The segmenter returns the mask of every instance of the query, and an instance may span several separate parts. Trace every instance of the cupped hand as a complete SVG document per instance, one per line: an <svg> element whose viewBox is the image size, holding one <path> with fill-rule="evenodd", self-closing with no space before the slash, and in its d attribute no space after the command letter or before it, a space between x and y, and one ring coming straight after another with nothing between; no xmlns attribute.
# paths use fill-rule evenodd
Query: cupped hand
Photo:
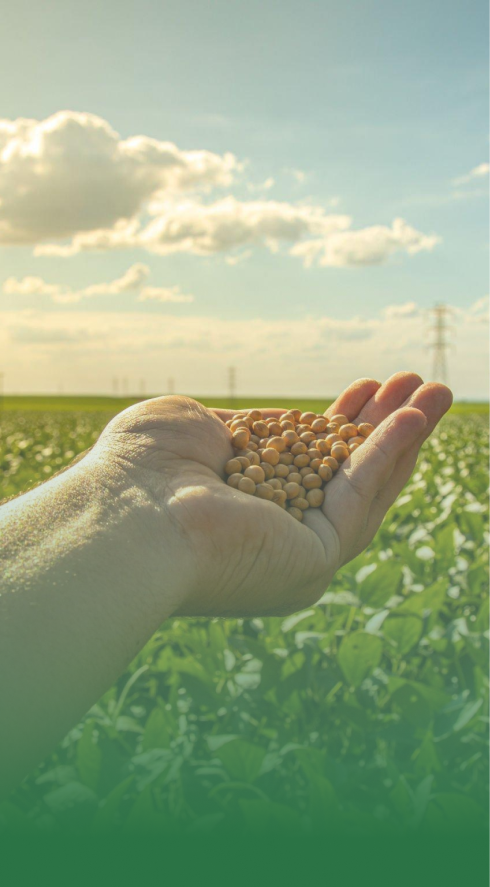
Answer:
<svg viewBox="0 0 490 887"><path fill-rule="evenodd" d="M94 449L116 461L127 478L130 496L148 495L155 508L145 512L143 534L147 548L146 563L156 589L165 582L164 539L169 525L177 539L170 554L191 579L176 604L175 615L243 616L284 614L306 607L320 598L337 570L369 544L388 510L411 475L421 446L453 401L449 388L434 383L424 384L416 374L399 372L382 385L370 379L360 379L346 389L324 415L345 414L352 422L370 421L377 428L364 444L350 456L328 484L322 509L309 509L300 524L277 505L230 488L225 482L224 465L233 454L230 431L224 423L234 412L207 409L189 397L162 397L143 402L123 411L106 428ZM284 411L266 407L261 411L267 416L278 416Z"/></svg>

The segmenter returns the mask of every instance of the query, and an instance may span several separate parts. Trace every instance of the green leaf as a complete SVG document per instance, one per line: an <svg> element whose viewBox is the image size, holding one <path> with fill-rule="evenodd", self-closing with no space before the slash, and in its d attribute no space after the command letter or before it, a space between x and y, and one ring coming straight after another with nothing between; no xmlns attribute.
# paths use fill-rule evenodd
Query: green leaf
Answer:
<svg viewBox="0 0 490 887"><path fill-rule="evenodd" d="M410 613L422 615L427 610L434 611L438 611L443 607L446 600L448 581L447 579L441 579L421 592L413 592L392 612L397 613Z"/></svg>
<svg viewBox="0 0 490 887"><path fill-rule="evenodd" d="M407 683L395 691L392 695L391 700L393 707L401 713L402 717L415 726L426 726L430 721L432 714L431 706L421 693L413 686Z"/></svg>
<svg viewBox="0 0 490 887"><path fill-rule="evenodd" d="M400 586L402 578L402 569L400 565L391 561L379 563L374 571L372 572L361 581L359 587L359 594L363 603L375 608L381 608L392 596L396 594Z"/></svg>
<svg viewBox="0 0 490 887"><path fill-rule="evenodd" d="M157 707L153 709L147 720L142 739L142 750L145 751L155 748L168 748L171 739L171 735L167 715L161 708Z"/></svg>
<svg viewBox="0 0 490 887"><path fill-rule="evenodd" d="M96 791L99 779L102 755L101 751L94 741L94 734L95 726L94 722L86 721L82 734L77 744L76 761L80 778L83 784Z"/></svg>
<svg viewBox="0 0 490 887"><path fill-rule="evenodd" d="M344 637L337 657L340 666L348 683L354 686L359 686L364 679L378 664L381 658L383 647L382 642L377 636L361 631L356 631Z"/></svg>
<svg viewBox="0 0 490 887"><path fill-rule="evenodd" d="M408 652L419 640L421 636L423 628L423 623L421 619L414 615L397 615L396 610L387 618L383 624L383 635L395 643L399 652L403 654Z"/></svg>
<svg viewBox="0 0 490 887"><path fill-rule="evenodd" d="M261 766L266 754L265 750L242 739L236 739L226 743L216 750L215 754L222 762L229 775L234 779L248 783L253 783L260 773Z"/></svg>

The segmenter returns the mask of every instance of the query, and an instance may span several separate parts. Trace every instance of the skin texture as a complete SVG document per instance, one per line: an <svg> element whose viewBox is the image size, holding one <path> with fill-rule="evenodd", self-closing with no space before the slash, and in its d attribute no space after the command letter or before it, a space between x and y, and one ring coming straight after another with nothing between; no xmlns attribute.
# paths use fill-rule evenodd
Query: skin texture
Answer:
<svg viewBox="0 0 490 887"><path fill-rule="evenodd" d="M192 399L177 397L155 398L127 409L109 424L91 451L74 465L40 487L0 507L0 707L9 714L0 731L0 761L9 763L0 778L4 793L44 757L114 681L166 617L172 615L241 616L286 614L313 604L322 595L337 570L367 546L414 468L419 448L451 404L451 393L443 386L423 383L415 374L399 373L382 385L372 380L359 380L349 387L326 412L327 417L342 412L351 420L371 422L377 429L343 465L328 485L323 507L306 511L301 524L273 503L243 493L225 484L224 464L233 456L230 431L224 423L233 413L208 410ZM285 411L263 408L264 416L279 416Z"/></svg>

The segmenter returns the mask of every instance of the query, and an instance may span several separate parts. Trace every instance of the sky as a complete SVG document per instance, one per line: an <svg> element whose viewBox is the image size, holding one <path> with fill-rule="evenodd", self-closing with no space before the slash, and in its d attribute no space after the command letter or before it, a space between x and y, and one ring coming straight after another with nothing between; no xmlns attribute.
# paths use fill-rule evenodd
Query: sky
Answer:
<svg viewBox="0 0 490 887"><path fill-rule="evenodd" d="M92 2L16 0L4 8L0 65L0 364L6 392L111 393L117 383L118 391L225 395L228 367L236 366L237 392L245 396L333 396L354 378L369 375L381 380L397 370L410 369L432 379L431 308L441 302L448 304L448 380L458 398L488 399L488 4L475 0L470 9L458 0L411 1L257 0L127 0Z"/></svg>

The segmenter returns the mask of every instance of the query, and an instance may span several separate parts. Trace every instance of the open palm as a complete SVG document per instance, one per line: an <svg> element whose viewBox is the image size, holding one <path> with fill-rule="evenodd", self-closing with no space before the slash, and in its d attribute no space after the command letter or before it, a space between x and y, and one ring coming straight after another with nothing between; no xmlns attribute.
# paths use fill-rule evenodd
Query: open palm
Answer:
<svg viewBox="0 0 490 887"><path fill-rule="evenodd" d="M324 415L343 413L352 421L365 421L377 426L375 432L342 466L328 485L322 509L308 509L301 524L273 503L237 491L224 482L223 466L233 453L230 433L224 422L232 415L232 411L213 411L188 398L173 397L152 399L124 411L107 427L96 447L111 450L139 489L144 488L158 507L155 513L168 516L180 539L174 555L193 565L196 580L176 611L182 615L254 615L292 612L313 603L322 594L337 569L368 546L389 508L412 473L420 447L451 403L451 393L443 385L424 384L416 374L398 373L381 386L373 380L361 379L349 386ZM157 516L145 528L145 537L154 552L163 528ZM262 409L264 416L279 416L283 410Z"/></svg>

